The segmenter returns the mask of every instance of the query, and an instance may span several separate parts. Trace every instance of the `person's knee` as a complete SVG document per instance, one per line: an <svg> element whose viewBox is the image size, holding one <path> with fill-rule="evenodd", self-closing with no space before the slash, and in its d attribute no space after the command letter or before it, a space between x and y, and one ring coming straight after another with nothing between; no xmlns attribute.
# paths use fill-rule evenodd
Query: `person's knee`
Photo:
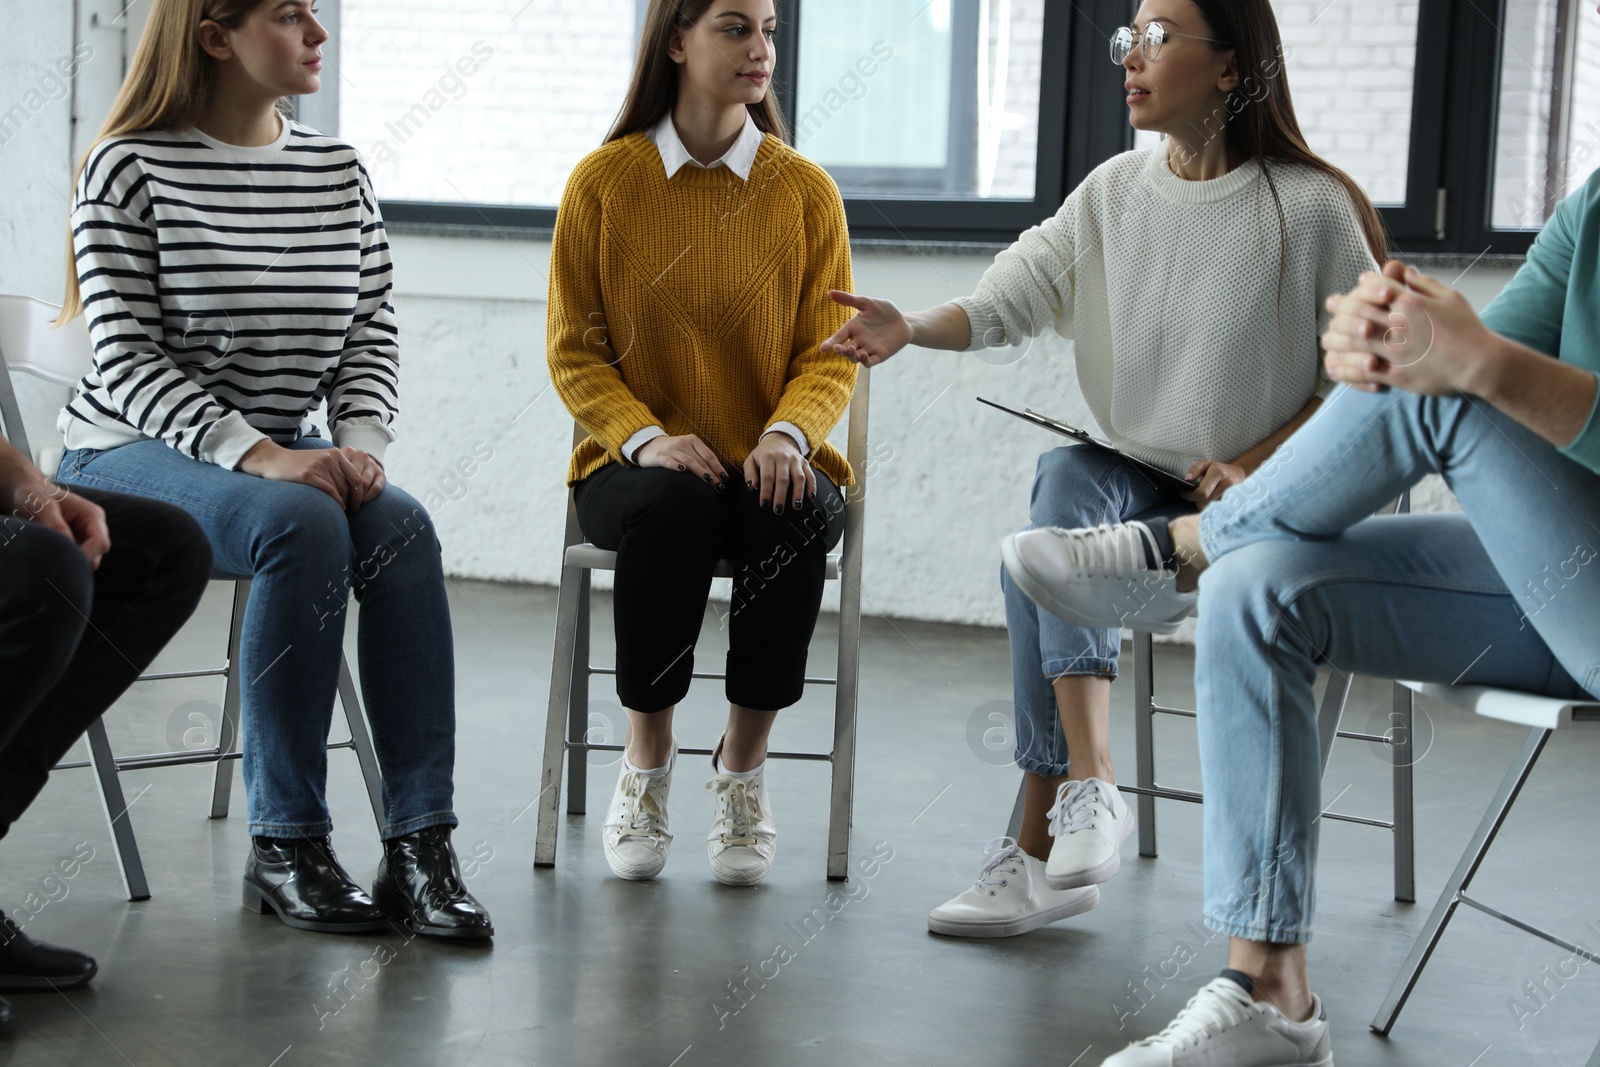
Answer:
<svg viewBox="0 0 1600 1067"><path fill-rule="evenodd" d="M263 499L253 519L262 554L290 556L297 564L326 563L336 570L348 564L350 552L349 518L346 512L332 497L318 489L298 484L268 483L263 488ZM255 561L258 568L267 564L264 557Z"/></svg>
<svg viewBox="0 0 1600 1067"><path fill-rule="evenodd" d="M204 530L190 514L180 508L157 501L148 501L150 515L149 520L152 543L165 547L165 554L158 565L159 573L154 576L163 586L172 584L191 585L200 591L211 578L213 561L212 550ZM118 532L113 528L111 532L114 542Z"/></svg>
<svg viewBox="0 0 1600 1067"><path fill-rule="evenodd" d="M632 517L632 526L640 531L682 532L708 535L720 526L722 515L722 496L727 490L720 491L713 485L681 472L657 471L658 475L643 484L637 507Z"/></svg>
<svg viewBox="0 0 1600 1067"><path fill-rule="evenodd" d="M1317 583L1311 579L1301 542L1270 540L1244 545L1212 563L1200 578L1198 645L1207 645L1224 636L1261 644L1286 631L1299 639L1322 630Z"/></svg>
<svg viewBox="0 0 1600 1067"><path fill-rule="evenodd" d="M1071 527L1104 521L1111 502L1105 484L1108 473L1104 459L1091 449L1077 446L1063 446L1040 455L1036 468L1031 514L1035 525L1045 524Z"/></svg>
<svg viewBox="0 0 1600 1067"><path fill-rule="evenodd" d="M84 628L93 604L93 570L81 549L67 536L35 523L4 520L0 525L0 572L5 578L0 584L0 619L10 623L25 623L24 632L42 648L74 647Z"/></svg>

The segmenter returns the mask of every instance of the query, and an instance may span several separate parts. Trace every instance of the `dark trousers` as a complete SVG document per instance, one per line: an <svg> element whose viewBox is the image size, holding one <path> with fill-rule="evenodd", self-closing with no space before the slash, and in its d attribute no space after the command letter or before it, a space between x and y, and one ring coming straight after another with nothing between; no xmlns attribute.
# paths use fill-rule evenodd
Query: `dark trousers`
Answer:
<svg viewBox="0 0 1600 1067"><path fill-rule="evenodd" d="M760 506L757 493L746 487L737 469L723 492L686 472L612 464L592 474L576 487L575 502L583 534L598 547L617 552L614 599L618 696L626 708L648 713L674 706L687 694L693 669L693 657L717 560L727 558L737 565L729 617L726 695L731 703L758 710L778 710L795 704L801 697L808 647L820 607L827 555L844 534L844 499L839 489L819 471L815 498L778 516Z"/></svg>
<svg viewBox="0 0 1600 1067"><path fill-rule="evenodd" d="M172 506L121 494L79 488L76 492L106 511L112 546L95 571L71 539L42 525L8 516L0 517L0 838L41 792L50 771L87 728L131 685L193 612L211 574L211 552L202 531L187 514Z"/></svg>

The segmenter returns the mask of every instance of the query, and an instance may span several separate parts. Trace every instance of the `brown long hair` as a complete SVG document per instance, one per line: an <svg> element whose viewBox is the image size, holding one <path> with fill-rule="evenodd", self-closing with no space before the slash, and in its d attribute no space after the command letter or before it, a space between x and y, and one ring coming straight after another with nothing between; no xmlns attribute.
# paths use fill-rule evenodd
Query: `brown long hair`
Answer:
<svg viewBox="0 0 1600 1067"><path fill-rule="evenodd" d="M1210 45L1216 51L1234 50L1242 84L1230 96L1224 122L1228 142L1241 157L1260 161L1277 208L1285 248L1288 240L1286 221L1270 168L1272 162L1299 164L1321 171L1336 180L1347 190L1374 258L1380 266L1388 260L1389 240L1383 221L1364 190L1348 174L1309 149L1296 118L1283 61L1283 45L1276 18L1268 0L1193 0L1216 38L1227 43Z"/></svg>
<svg viewBox="0 0 1600 1067"><path fill-rule="evenodd" d="M263 0L154 0L135 55L108 116L74 171L74 190L90 156L105 139L144 131L182 129L194 126L203 115L215 78L215 65L199 44L198 26L206 19L233 29ZM57 325L65 324L83 311L69 221L65 297Z"/></svg>
<svg viewBox="0 0 1600 1067"><path fill-rule="evenodd" d="M673 31L689 31L700 19L715 0L651 0L645 19L631 83L624 104L603 143L609 143L635 132L651 129L671 112L677 100L680 75L679 66L668 54L668 45ZM760 102L747 105L753 122L762 132L771 134L788 143L791 136L771 88Z"/></svg>

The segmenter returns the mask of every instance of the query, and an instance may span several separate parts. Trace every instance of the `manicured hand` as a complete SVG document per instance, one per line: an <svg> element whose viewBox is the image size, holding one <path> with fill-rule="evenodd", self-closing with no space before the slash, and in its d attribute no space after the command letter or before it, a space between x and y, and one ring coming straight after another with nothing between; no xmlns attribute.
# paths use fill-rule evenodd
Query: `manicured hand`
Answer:
<svg viewBox="0 0 1600 1067"><path fill-rule="evenodd" d="M780 516L788 506L798 508L804 501L814 497L816 489L815 475L809 463L801 454L793 438L780 430L765 433L744 463L744 473L747 486L757 491L761 507L769 507Z"/></svg>
<svg viewBox="0 0 1600 1067"><path fill-rule="evenodd" d="M893 303L859 296L831 289L829 295L834 301L858 312L841 329L821 344L821 351L836 353L861 365L869 368L885 361L912 342L912 331L909 322Z"/></svg>
<svg viewBox="0 0 1600 1067"><path fill-rule="evenodd" d="M1202 510L1221 497L1227 489L1244 481L1249 474L1241 465L1215 460L1204 460L1193 464L1186 473L1186 480L1199 482L1195 490L1182 494L1183 498L1194 503Z"/></svg>
<svg viewBox="0 0 1600 1067"><path fill-rule="evenodd" d="M324 491L348 511L360 506L359 494L353 488L357 474L352 460L339 449L292 449L281 446L270 440L263 440L251 448L240 461L237 469L262 478L304 484Z"/></svg>
<svg viewBox="0 0 1600 1067"><path fill-rule="evenodd" d="M648 441L634 452L634 464L639 467L657 467L682 471L693 475L723 491L728 477L726 470L709 447L694 434L678 436L661 436Z"/></svg>
<svg viewBox="0 0 1600 1067"><path fill-rule="evenodd" d="M1329 378L1373 393L1387 386L1428 395L1473 391L1492 337L1463 295L1432 277L1393 260L1379 273L1364 273L1355 291L1328 299L1326 306L1334 316L1322 340Z"/></svg>

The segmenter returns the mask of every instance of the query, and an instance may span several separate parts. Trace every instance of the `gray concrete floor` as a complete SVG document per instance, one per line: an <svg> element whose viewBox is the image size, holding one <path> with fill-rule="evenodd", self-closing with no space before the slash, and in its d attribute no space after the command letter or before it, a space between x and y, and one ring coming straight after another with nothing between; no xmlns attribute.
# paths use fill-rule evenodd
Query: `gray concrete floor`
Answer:
<svg viewBox="0 0 1600 1067"><path fill-rule="evenodd" d="M699 841L710 815L699 760L685 761L672 800L676 845L664 876L646 884L610 878L597 839L615 764L595 753L587 816L563 817L557 867L533 869L534 811L555 595L548 589L452 582L459 676L458 847L499 931L491 947L299 932L239 907L240 874L247 845L241 786L230 819L207 821L208 770L177 768L124 775L154 897L127 903L92 778L83 770L60 772L4 844L0 902L32 935L91 951L102 963L96 982L72 994L12 995L18 1022L0 1042L0 1064L442 1064L841 1065L1091 1064L1162 1025L1224 962L1224 945L1200 928L1200 809L1180 802L1160 805L1160 857L1140 859L1133 839L1099 909L1019 939L969 942L927 934L925 912L969 884L984 843L1004 830L1018 776L984 739L1010 692L1003 632L875 619L865 622L853 863L878 856L846 886L825 881L827 765L787 762L770 773L782 844L773 876L757 889L724 889L711 881ZM1520 739L1521 730L1428 706L1417 773L1419 905L1393 901L1388 833L1332 822L1324 829L1313 977L1332 1021L1339 1065L1583 1065L1600 1032L1600 970L1574 966L1565 952L1463 908L1390 1039L1374 1037L1366 1026ZM1600 735L1578 729L1552 745L1478 880L1479 895L1593 946L1600 923L1594 775ZM216 716L214 682L140 684L109 717L113 745L124 755L200 739ZM337 848L359 878L371 877L379 847L351 754L330 756ZM1325 783L1341 811L1387 816L1389 766L1365 745L1341 741ZM217 588L161 665L207 663L222 641L226 602ZM1160 718L1157 737L1163 784L1198 786L1192 722ZM777 747L826 750L831 728L825 690L779 720ZM723 712L716 683L700 683L678 722L685 745L714 741ZM1158 695L1191 707L1189 652L1158 648ZM1361 680L1346 723L1383 729L1388 687ZM1115 749L1126 779L1133 777L1128 682L1115 687ZM812 663L829 671L833 621L823 617ZM1512 1010L1529 981L1547 984L1537 1012ZM596 699L594 726L602 733L621 717L613 701ZM702 643L701 664L719 662L714 623ZM737 1000L729 986L774 965ZM609 657L603 605L595 660ZM1142 1008L1129 983L1151 990Z"/></svg>

